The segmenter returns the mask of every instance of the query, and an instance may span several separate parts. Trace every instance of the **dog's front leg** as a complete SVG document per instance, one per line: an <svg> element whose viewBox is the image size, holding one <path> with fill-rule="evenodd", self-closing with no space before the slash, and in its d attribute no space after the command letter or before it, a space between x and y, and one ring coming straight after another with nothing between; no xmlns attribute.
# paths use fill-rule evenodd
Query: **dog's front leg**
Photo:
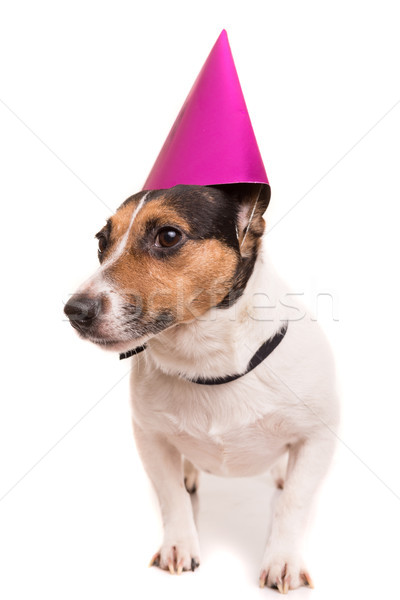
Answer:
<svg viewBox="0 0 400 600"><path fill-rule="evenodd" d="M194 570L200 563L198 537L194 521L190 497L184 486L184 481L182 457L175 447L168 442L162 435L152 432L146 432L134 424L134 432L137 446L145 468L153 484L159 500L164 528L164 539L161 548L154 556L150 563L172 572L180 574L184 570Z"/></svg>
<svg viewBox="0 0 400 600"><path fill-rule="evenodd" d="M260 587L266 585L277 588L282 593L286 593L290 589L294 589L302 585L308 585L312 587L312 581L305 567L300 555L300 546L315 492L323 476L326 472L332 455L334 444L333 434L327 433L298 443L289 449L289 460L286 478L283 491L277 501L274 513L271 532L264 555L260 580Z"/></svg>

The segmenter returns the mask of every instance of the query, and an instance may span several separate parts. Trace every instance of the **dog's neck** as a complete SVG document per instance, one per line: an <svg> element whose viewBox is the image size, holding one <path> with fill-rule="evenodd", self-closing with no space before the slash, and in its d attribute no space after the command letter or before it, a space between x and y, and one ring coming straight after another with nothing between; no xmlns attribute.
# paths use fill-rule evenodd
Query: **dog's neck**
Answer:
<svg viewBox="0 0 400 600"><path fill-rule="evenodd" d="M233 306L226 308L213 308L200 318L187 323L175 326L150 340L148 344L148 352L155 367L169 374L180 375L187 378L208 377L219 377L244 372L249 361L260 346L264 342L281 328L287 317L284 306L280 301L285 291L284 285L275 274L262 249L244 293Z"/></svg>

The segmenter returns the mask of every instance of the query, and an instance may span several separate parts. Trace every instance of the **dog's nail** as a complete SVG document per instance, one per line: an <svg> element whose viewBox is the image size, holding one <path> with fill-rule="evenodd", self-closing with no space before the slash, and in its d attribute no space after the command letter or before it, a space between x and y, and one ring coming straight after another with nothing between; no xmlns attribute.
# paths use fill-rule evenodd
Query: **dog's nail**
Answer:
<svg viewBox="0 0 400 600"><path fill-rule="evenodd" d="M260 588L264 588L267 578L267 574L265 570L263 570L260 576L259 583Z"/></svg>
<svg viewBox="0 0 400 600"><path fill-rule="evenodd" d="M194 573L194 571L198 566L199 568L199 562L197 562L193 557L191 560L191 569Z"/></svg>
<svg viewBox="0 0 400 600"><path fill-rule="evenodd" d="M282 582L280 581L278 581L276 585L278 590L281 594L286 593L283 590Z"/></svg>
<svg viewBox="0 0 400 600"><path fill-rule="evenodd" d="M309 586L310 588L314 589L314 584L308 572L303 572L301 575L305 585Z"/></svg>
<svg viewBox="0 0 400 600"><path fill-rule="evenodd" d="M177 575L181 575L183 570L183 562L184 562L182 558L177 565L177 572L176 570Z"/></svg>
<svg viewBox="0 0 400 600"><path fill-rule="evenodd" d="M289 577L285 577L283 583L283 589L282 593L285 594L287 594L289 590L290 580L290 578Z"/></svg>
<svg viewBox="0 0 400 600"><path fill-rule="evenodd" d="M175 574L174 565L172 560L168 560L168 568L171 574Z"/></svg>
<svg viewBox="0 0 400 600"><path fill-rule="evenodd" d="M156 553L152 558L149 564L149 567L155 566L159 566L160 554L158 553Z"/></svg>

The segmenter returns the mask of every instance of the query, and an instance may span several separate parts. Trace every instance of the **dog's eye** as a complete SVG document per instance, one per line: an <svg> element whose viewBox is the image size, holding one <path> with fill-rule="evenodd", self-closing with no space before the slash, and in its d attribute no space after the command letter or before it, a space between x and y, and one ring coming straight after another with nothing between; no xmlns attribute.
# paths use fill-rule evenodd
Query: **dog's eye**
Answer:
<svg viewBox="0 0 400 600"><path fill-rule="evenodd" d="M182 234L177 230L169 227L165 227L159 231L156 237L155 244L156 246L166 248L170 248L176 245L182 239Z"/></svg>
<svg viewBox="0 0 400 600"><path fill-rule="evenodd" d="M98 251L100 255L104 252L107 246L107 240L105 236L101 235L98 239Z"/></svg>

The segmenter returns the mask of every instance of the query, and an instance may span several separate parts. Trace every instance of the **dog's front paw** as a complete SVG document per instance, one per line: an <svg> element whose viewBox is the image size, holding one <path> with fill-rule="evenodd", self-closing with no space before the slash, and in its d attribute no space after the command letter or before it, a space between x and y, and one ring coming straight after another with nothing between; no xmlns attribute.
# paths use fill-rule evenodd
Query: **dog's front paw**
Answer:
<svg viewBox="0 0 400 600"><path fill-rule="evenodd" d="M260 576L259 583L261 588L266 586L278 589L279 592L285 594L291 589L295 589L303 585L313 588L313 583L307 570L302 566L302 562L297 557L289 556L274 556L270 555L267 559L263 561L263 565Z"/></svg>
<svg viewBox="0 0 400 600"><path fill-rule="evenodd" d="M162 569L169 570L171 574L176 574L180 575L183 571L194 571L200 564L198 544L190 541L181 541L174 544L168 543L164 543L160 550L152 558L149 566L157 566Z"/></svg>

